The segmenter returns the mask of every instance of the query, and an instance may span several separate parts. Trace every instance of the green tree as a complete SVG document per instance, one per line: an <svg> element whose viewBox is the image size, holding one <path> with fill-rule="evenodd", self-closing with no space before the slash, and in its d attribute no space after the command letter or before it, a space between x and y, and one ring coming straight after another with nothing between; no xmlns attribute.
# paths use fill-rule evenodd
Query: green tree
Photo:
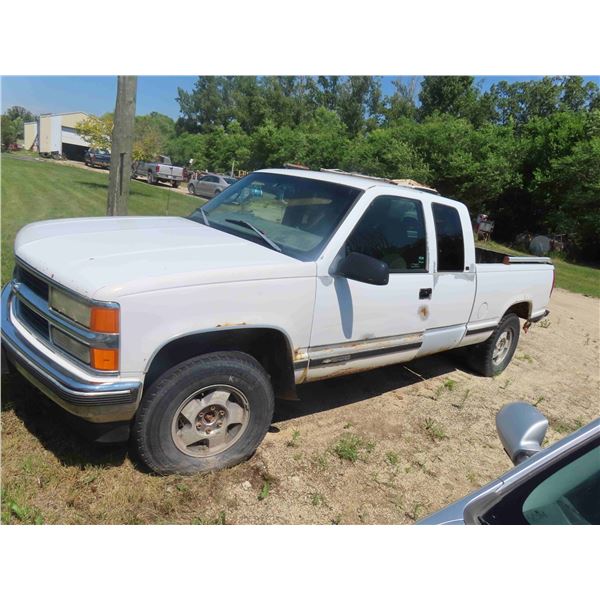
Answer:
<svg viewBox="0 0 600 600"><path fill-rule="evenodd" d="M398 127L393 128L379 128L355 139L350 150L347 162L349 170L356 171L375 176L397 179L411 178L426 184L431 181L431 172L416 150L405 138L405 133Z"/></svg>
<svg viewBox="0 0 600 600"><path fill-rule="evenodd" d="M1 129L1 136L2 148L6 149L12 144L16 143L18 136L18 122L16 122L5 115L2 115L1 118L0 131Z"/></svg>
<svg viewBox="0 0 600 600"><path fill-rule="evenodd" d="M134 160L149 160L164 152L170 139L175 135L175 122L169 117L157 112L151 112L150 114L141 116L136 116L135 121L133 149L133 154Z"/></svg>
<svg viewBox="0 0 600 600"><path fill-rule="evenodd" d="M107 113L101 117L91 116L86 118L77 124L76 128L80 136L94 148L103 149L110 149L112 141L112 132L114 124L112 113Z"/></svg>
<svg viewBox="0 0 600 600"><path fill-rule="evenodd" d="M16 136L15 142L9 142L14 143L19 139L23 139L24 135L24 123L34 121L35 117L29 110L21 106L13 106L6 109L4 115L6 118L3 122L3 128L10 123L12 124L6 134L9 136Z"/></svg>

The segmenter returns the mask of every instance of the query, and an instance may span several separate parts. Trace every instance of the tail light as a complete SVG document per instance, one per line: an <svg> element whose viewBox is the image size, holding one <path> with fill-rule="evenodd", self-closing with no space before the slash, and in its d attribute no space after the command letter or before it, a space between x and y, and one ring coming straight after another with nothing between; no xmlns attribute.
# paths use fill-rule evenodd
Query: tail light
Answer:
<svg viewBox="0 0 600 600"><path fill-rule="evenodd" d="M160 170L160 165L156 165L156 169L155 167L156 172L159 172Z"/></svg>

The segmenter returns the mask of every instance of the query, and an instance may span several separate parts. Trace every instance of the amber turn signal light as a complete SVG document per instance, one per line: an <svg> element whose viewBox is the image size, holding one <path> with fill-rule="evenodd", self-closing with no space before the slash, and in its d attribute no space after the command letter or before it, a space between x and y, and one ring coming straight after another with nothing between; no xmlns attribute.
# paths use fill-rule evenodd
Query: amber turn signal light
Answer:
<svg viewBox="0 0 600 600"><path fill-rule="evenodd" d="M118 370L118 349L105 349L91 348L91 366L97 370L114 371Z"/></svg>
<svg viewBox="0 0 600 600"><path fill-rule="evenodd" d="M106 333L119 333L119 308L93 307L91 308L90 328L92 331Z"/></svg>

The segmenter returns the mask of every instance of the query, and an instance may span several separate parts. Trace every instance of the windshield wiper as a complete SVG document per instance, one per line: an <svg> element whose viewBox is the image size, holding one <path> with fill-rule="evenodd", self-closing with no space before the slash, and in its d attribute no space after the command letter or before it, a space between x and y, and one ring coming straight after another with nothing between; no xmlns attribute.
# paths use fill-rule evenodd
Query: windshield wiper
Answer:
<svg viewBox="0 0 600 600"><path fill-rule="evenodd" d="M274 242L265 234L259 229L250 223L244 220L230 219L225 219L227 222L245 227L252 230L256 233L266 242L274 249L279 252L283 252L282 251L281 247Z"/></svg>
<svg viewBox="0 0 600 600"><path fill-rule="evenodd" d="M200 210L203 219L206 226L210 227L210 224L207 216L203 208L201 207L199 207L199 212Z"/></svg>

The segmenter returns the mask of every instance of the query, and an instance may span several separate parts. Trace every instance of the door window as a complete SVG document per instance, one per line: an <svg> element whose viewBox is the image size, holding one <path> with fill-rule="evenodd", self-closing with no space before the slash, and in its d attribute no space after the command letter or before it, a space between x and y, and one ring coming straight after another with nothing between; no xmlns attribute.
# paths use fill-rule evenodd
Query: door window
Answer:
<svg viewBox="0 0 600 600"><path fill-rule="evenodd" d="M367 255L387 263L391 272L426 272L426 233L422 206L420 201L392 196L380 196L373 200L348 238L346 245L346 253L356 252Z"/></svg>
<svg viewBox="0 0 600 600"><path fill-rule="evenodd" d="M525 519L529 524L600 524L600 447L596 447L554 473L532 490L523 503L522 512Z"/></svg>
<svg viewBox="0 0 600 600"><path fill-rule="evenodd" d="M526 481L488 510L481 519L484 523L497 524L555 524L600 524L600 447L597 439L590 444L574 452L531 479Z"/></svg>
<svg viewBox="0 0 600 600"><path fill-rule="evenodd" d="M462 227L458 211L453 207L433 202L432 207L436 233L437 247L437 271L464 272L464 241Z"/></svg>

